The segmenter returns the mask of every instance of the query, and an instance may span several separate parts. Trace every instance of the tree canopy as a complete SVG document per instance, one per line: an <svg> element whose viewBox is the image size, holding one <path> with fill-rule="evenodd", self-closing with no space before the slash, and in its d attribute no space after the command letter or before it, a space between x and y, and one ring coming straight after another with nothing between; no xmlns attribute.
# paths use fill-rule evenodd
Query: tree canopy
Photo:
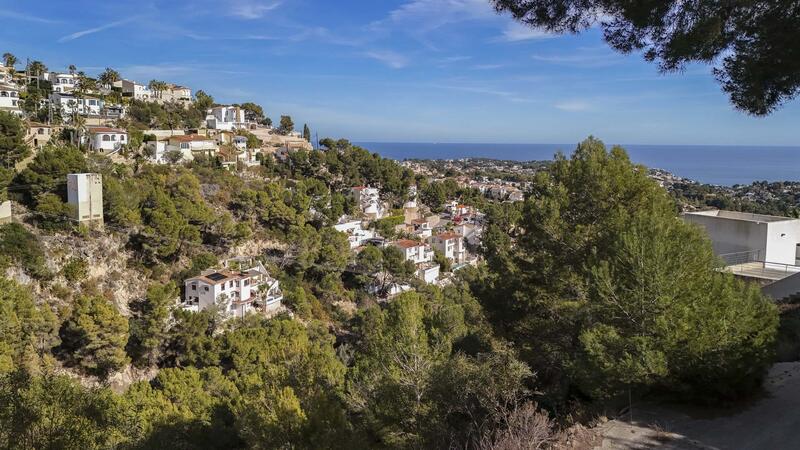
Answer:
<svg viewBox="0 0 800 450"><path fill-rule="evenodd" d="M483 237L490 275L476 286L499 333L517 343L524 357L556 396L575 387L597 398L618 394L627 387L652 388L714 397L735 396L757 386L770 360L777 322L776 308L757 289L716 270L717 262L707 238L696 228L678 219L667 193L648 177L643 167L633 165L622 148L616 147L609 152L600 141L591 138L579 145L570 160L558 154L551 170L536 177L530 196L509 237L509 225L495 220Z"/></svg>
<svg viewBox="0 0 800 450"><path fill-rule="evenodd" d="M800 90L800 57L797 42L800 38L800 10L794 0L763 0L732 2L723 0L661 1L634 2L618 0L492 0L498 11L508 11L520 22L555 33L578 32L599 24L608 45L621 52L643 51L645 59L656 62L662 71L678 71L691 62L715 64L713 73L736 108L751 114L761 116L769 114L786 102L795 98Z"/></svg>

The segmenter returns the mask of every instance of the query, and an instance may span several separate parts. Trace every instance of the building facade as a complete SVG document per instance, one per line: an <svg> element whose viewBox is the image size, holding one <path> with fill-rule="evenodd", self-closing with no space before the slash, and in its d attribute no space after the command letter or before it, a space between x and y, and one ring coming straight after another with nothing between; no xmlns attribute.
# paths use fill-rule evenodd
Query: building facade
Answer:
<svg viewBox="0 0 800 450"><path fill-rule="evenodd" d="M457 264L465 262L466 258L466 252L463 240L463 236L454 232L447 232L432 236L431 241L432 247L443 254L448 259Z"/></svg>
<svg viewBox="0 0 800 450"><path fill-rule="evenodd" d="M127 130L104 127L94 127L88 129L89 141L90 150L106 154L111 154L119 151L129 143Z"/></svg>
<svg viewBox="0 0 800 450"><path fill-rule="evenodd" d="M702 227L707 233L711 240L714 252L728 263L742 263L748 260L791 265L796 265L800 240L800 219L720 210L685 213L682 216L684 220Z"/></svg>
<svg viewBox="0 0 800 450"><path fill-rule="evenodd" d="M199 311L216 306L228 316L241 318L253 311L273 312L280 307L283 297L278 280L270 277L267 271L261 263L250 264L243 266L250 268L242 269L240 264L235 268L226 262L227 267L219 269L211 269L203 272L198 276L187 279L184 283L185 288L182 305L186 310Z"/></svg>
<svg viewBox="0 0 800 450"><path fill-rule="evenodd" d="M95 173L67 174L67 186L68 200L72 213L72 219L81 222L98 222L102 224L103 220L103 204L102 175Z"/></svg>

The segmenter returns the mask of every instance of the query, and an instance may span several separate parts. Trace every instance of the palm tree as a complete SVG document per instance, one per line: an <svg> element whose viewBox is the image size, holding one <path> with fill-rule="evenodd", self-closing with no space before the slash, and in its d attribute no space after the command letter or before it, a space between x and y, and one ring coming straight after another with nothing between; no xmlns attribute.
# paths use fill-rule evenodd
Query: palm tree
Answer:
<svg viewBox="0 0 800 450"><path fill-rule="evenodd" d="M72 75L74 75L77 70L76 66L73 64L72 64L68 66L69 73Z"/></svg>
<svg viewBox="0 0 800 450"><path fill-rule="evenodd" d="M37 88L40 88L39 81L41 76L48 70L46 66L41 61L35 60L28 63L27 71L29 76L35 76L37 83Z"/></svg>
<svg viewBox="0 0 800 450"><path fill-rule="evenodd" d="M13 68L14 66L18 61L18 60L15 55L12 54L8 52L3 54L3 58L5 66L9 68Z"/></svg>
<svg viewBox="0 0 800 450"><path fill-rule="evenodd" d="M168 86L166 82L157 80L151 80L148 85L148 88L155 93L156 98L161 98L162 92L166 90Z"/></svg>
<svg viewBox="0 0 800 450"><path fill-rule="evenodd" d="M104 72L97 78L101 83L110 90L114 83L121 80L120 73L115 70L110 68L106 68Z"/></svg>

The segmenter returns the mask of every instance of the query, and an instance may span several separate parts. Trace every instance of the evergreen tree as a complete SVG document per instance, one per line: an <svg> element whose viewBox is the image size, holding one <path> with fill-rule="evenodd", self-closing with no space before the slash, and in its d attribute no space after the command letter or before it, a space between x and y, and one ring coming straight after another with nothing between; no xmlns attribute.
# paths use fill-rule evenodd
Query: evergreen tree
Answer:
<svg viewBox="0 0 800 450"><path fill-rule="evenodd" d="M127 351L135 363L145 365L153 363L158 356L157 350L165 344L168 336L167 329L171 306L178 294L177 286L173 283L162 285L152 285L147 290L146 297L132 305L133 315L129 321L130 335L127 346Z"/></svg>
<svg viewBox="0 0 800 450"><path fill-rule="evenodd" d="M280 119L280 123L278 129L278 133L285 136L291 133L294 129L294 123L291 116L286 115L282 115Z"/></svg>
<svg viewBox="0 0 800 450"><path fill-rule="evenodd" d="M311 142L311 132L307 124L304 124L303 133L303 137L306 141Z"/></svg>
<svg viewBox="0 0 800 450"><path fill-rule="evenodd" d="M101 297L87 296L81 296L74 303L72 312L61 328L60 334L62 341L61 349L66 359L92 375L105 376L114 371L121 369L128 361L124 348L128 338L128 323L111 303Z"/></svg>
<svg viewBox="0 0 800 450"><path fill-rule="evenodd" d="M512 238L497 236L498 224L487 230L484 244L491 275L476 285L498 331L515 342L525 358L557 399L563 390L576 386L595 397L611 396L630 388L659 388L714 397L741 394L756 386L768 365L777 324L776 308L758 290L716 270L717 264L709 242L698 229L677 219L672 202L642 167L633 165L620 147L607 152L602 142L590 138L579 145L570 160L558 155L550 170L537 176Z"/></svg>
<svg viewBox="0 0 800 450"><path fill-rule="evenodd" d="M0 164L5 168L12 168L17 163L30 155L30 150L25 141L25 126L20 118L15 115L5 111L0 111Z"/></svg>

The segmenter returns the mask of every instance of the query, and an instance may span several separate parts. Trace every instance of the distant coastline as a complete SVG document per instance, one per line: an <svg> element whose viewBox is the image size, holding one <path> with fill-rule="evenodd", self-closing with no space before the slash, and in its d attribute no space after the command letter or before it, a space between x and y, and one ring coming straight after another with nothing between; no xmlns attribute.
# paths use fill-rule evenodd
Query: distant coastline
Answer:
<svg viewBox="0 0 800 450"><path fill-rule="evenodd" d="M800 146L726 146L704 145L659 145L619 144L627 150L632 160L652 168L662 169L679 176L705 183L724 186L739 184L749 184L756 181L800 181ZM436 159L487 158L503 160L528 161L551 160L558 150L569 155L576 144L540 144L420 143L356 142L356 144L386 157L398 160L411 159Z"/></svg>

